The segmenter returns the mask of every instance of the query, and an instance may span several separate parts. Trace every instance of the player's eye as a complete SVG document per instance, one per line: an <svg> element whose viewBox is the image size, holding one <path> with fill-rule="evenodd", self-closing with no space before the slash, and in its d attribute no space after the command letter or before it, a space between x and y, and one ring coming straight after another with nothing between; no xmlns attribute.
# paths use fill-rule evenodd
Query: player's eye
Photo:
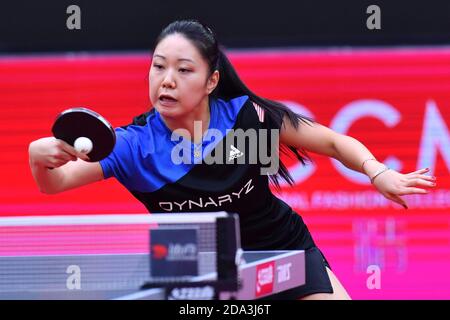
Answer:
<svg viewBox="0 0 450 320"><path fill-rule="evenodd" d="M182 73L187 73L192 71L192 70L184 68L180 68L179 71Z"/></svg>
<svg viewBox="0 0 450 320"><path fill-rule="evenodd" d="M163 67L163 66L159 64L153 64L153 67L159 70L164 68Z"/></svg>

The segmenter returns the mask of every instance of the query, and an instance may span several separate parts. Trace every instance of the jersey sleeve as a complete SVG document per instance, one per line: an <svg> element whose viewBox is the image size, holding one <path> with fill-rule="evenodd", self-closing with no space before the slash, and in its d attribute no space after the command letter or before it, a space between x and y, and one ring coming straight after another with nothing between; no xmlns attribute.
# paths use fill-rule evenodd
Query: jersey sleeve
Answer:
<svg viewBox="0 0 450 320"><path fill-rule="evenodd" d="M260 129L266 129L270 130L273 129L280 130L281 128L282 123L281 119L277 120L272 116L269 116L268 112L265 110L259 105L253 101L249 99L246 103L248 107L253 115L254 122L258 124L254 127L256 127Z"/></svg>
<svg viewBox="0 0 450 320"><path fill-rule="evenodd" d="M112 177L114 177L121 183L128 188L130 187L131 179L135 170L133 157L135 146L133 136L126 130L122 128L116 128L116 143L113 150L109 156L99 162L102 168L105 179Z"/></svg>
<svg viewBox="0 0 450 320"><path fill-rule="evenodd" d="M239 120L239 127L245 130L250 129L250 130L255 129L257 134L257 139L256 148L253 146L248 148L250 149L254 157L258 160L259 165L263 168L268 168L263 172L271 173L277 171L279 160L278 154L280 145L279 140L281 124L281 119L278 121L259 105L250 99L246 101Z"/></svg>

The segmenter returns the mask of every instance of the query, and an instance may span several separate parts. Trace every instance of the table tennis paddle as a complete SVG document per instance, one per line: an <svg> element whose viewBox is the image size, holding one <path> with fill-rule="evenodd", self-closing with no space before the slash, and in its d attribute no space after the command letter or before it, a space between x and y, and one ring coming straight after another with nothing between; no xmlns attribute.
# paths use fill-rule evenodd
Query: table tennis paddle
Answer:
<svg viewBox="0 0 450 320"><path fill-rule="evenodd" d="M61 112L57 117L52 127L52 132L55 138L62 140L76 148L78 152L84 152L89 158L88 162L96 162L101 160L108 156L112 151L115 145L116 139L115 131L109 122L99 114L89 109L82 107L75 107Z"/></svg>

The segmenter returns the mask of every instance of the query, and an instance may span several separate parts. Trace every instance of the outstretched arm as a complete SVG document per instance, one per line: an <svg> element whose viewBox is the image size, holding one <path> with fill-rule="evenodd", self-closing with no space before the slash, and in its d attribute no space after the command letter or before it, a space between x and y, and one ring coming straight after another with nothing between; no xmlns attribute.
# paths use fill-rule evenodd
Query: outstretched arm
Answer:
<svg viewBox="0 0 450 320"><path fill-rule="evenodd" d="M103 180L103 172L99 162L87 162L79 160L77 158L86 159L86 155L78 153L74 148L63 141L51 137L47 137L32 142L29 146L29 162L32 175L38 186L40 191L47 194L54 194L98 181Z"/></svg>
<svg viewBox="0 0 450 320"><path fill-rule="evenodd" d="M370 178L375 188L385 197L407 208L406 202L400 196L411 194L425 194L429 192L423 188L432 188L436 186L436 178L424 174L428 172L428 168L405 174L402 174L394 170L385 170L384 164L378 162L371 152L360 142L352 137L340 134L335 132L329 128L317 123L310 123L306 125L301 122L296 130L287 118L285 119L280 135L281 143L292 146L296 148L302 148L307 151L331 157L339 161L348 168L365 174Z"/></svg>

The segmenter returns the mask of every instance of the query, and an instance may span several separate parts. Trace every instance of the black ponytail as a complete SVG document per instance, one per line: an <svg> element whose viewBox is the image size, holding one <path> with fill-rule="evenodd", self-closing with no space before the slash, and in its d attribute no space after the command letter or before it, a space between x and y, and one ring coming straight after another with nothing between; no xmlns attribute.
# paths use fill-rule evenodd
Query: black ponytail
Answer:
<svg viewBox="0 0 450 320"><path fill-rule="evenodd" d="M301 122L308 125L315 121L307 117L302 116L292 111L288 107L281 103L258 96L249 89L240 78L231 63L222 50L219 50L219 55L218 68L220 75L219 84L212 93L213 97L222 98L220 99L228 100L238 96L247 95L254 102L264 109L269 123L275 123L275 127L281 128L284 120L288 119L296 130L299 126ZM291 146L280 144L280 153L288 155L293 155L304 165L311 160L305 150L295 148ZM278 180L279 176L291 185L293 185L294 181L288 170L280 159L279 168L279 172L275 175L270 176L271 181L278 189L280 186Z"/></svg>
<svg viewBox="0 0 450 320"><path fill-rule="evenodd" d="M280 129L286 119L290 121L294 128L298 128L301 122L308 125L315 121L295 113L282 103L260 97L253 93L243 82L239 77L229 60L219 46L215 35L211 29L197 20L179 20L171 23L163 30L156 40L154 47L167 36L176 33L181 34L191 41L198 50L202 56L208 63L211 75L215 70L219 70L220 78L218 85L211 94L210 97L228 100L239 96L246 95L254 102L265 110L266 117L265 121L274 124L275 127ZM281 144L280 145L280 152L289 155L293 155L304 165L311 160L304 150ZM294 181L287 168L280 160L278 173L269 177L272 183L279 188L279 177L283 178L288 184L293 185ZM133 118L133 123L138 124L145 120L148 113Z"/></svg>

